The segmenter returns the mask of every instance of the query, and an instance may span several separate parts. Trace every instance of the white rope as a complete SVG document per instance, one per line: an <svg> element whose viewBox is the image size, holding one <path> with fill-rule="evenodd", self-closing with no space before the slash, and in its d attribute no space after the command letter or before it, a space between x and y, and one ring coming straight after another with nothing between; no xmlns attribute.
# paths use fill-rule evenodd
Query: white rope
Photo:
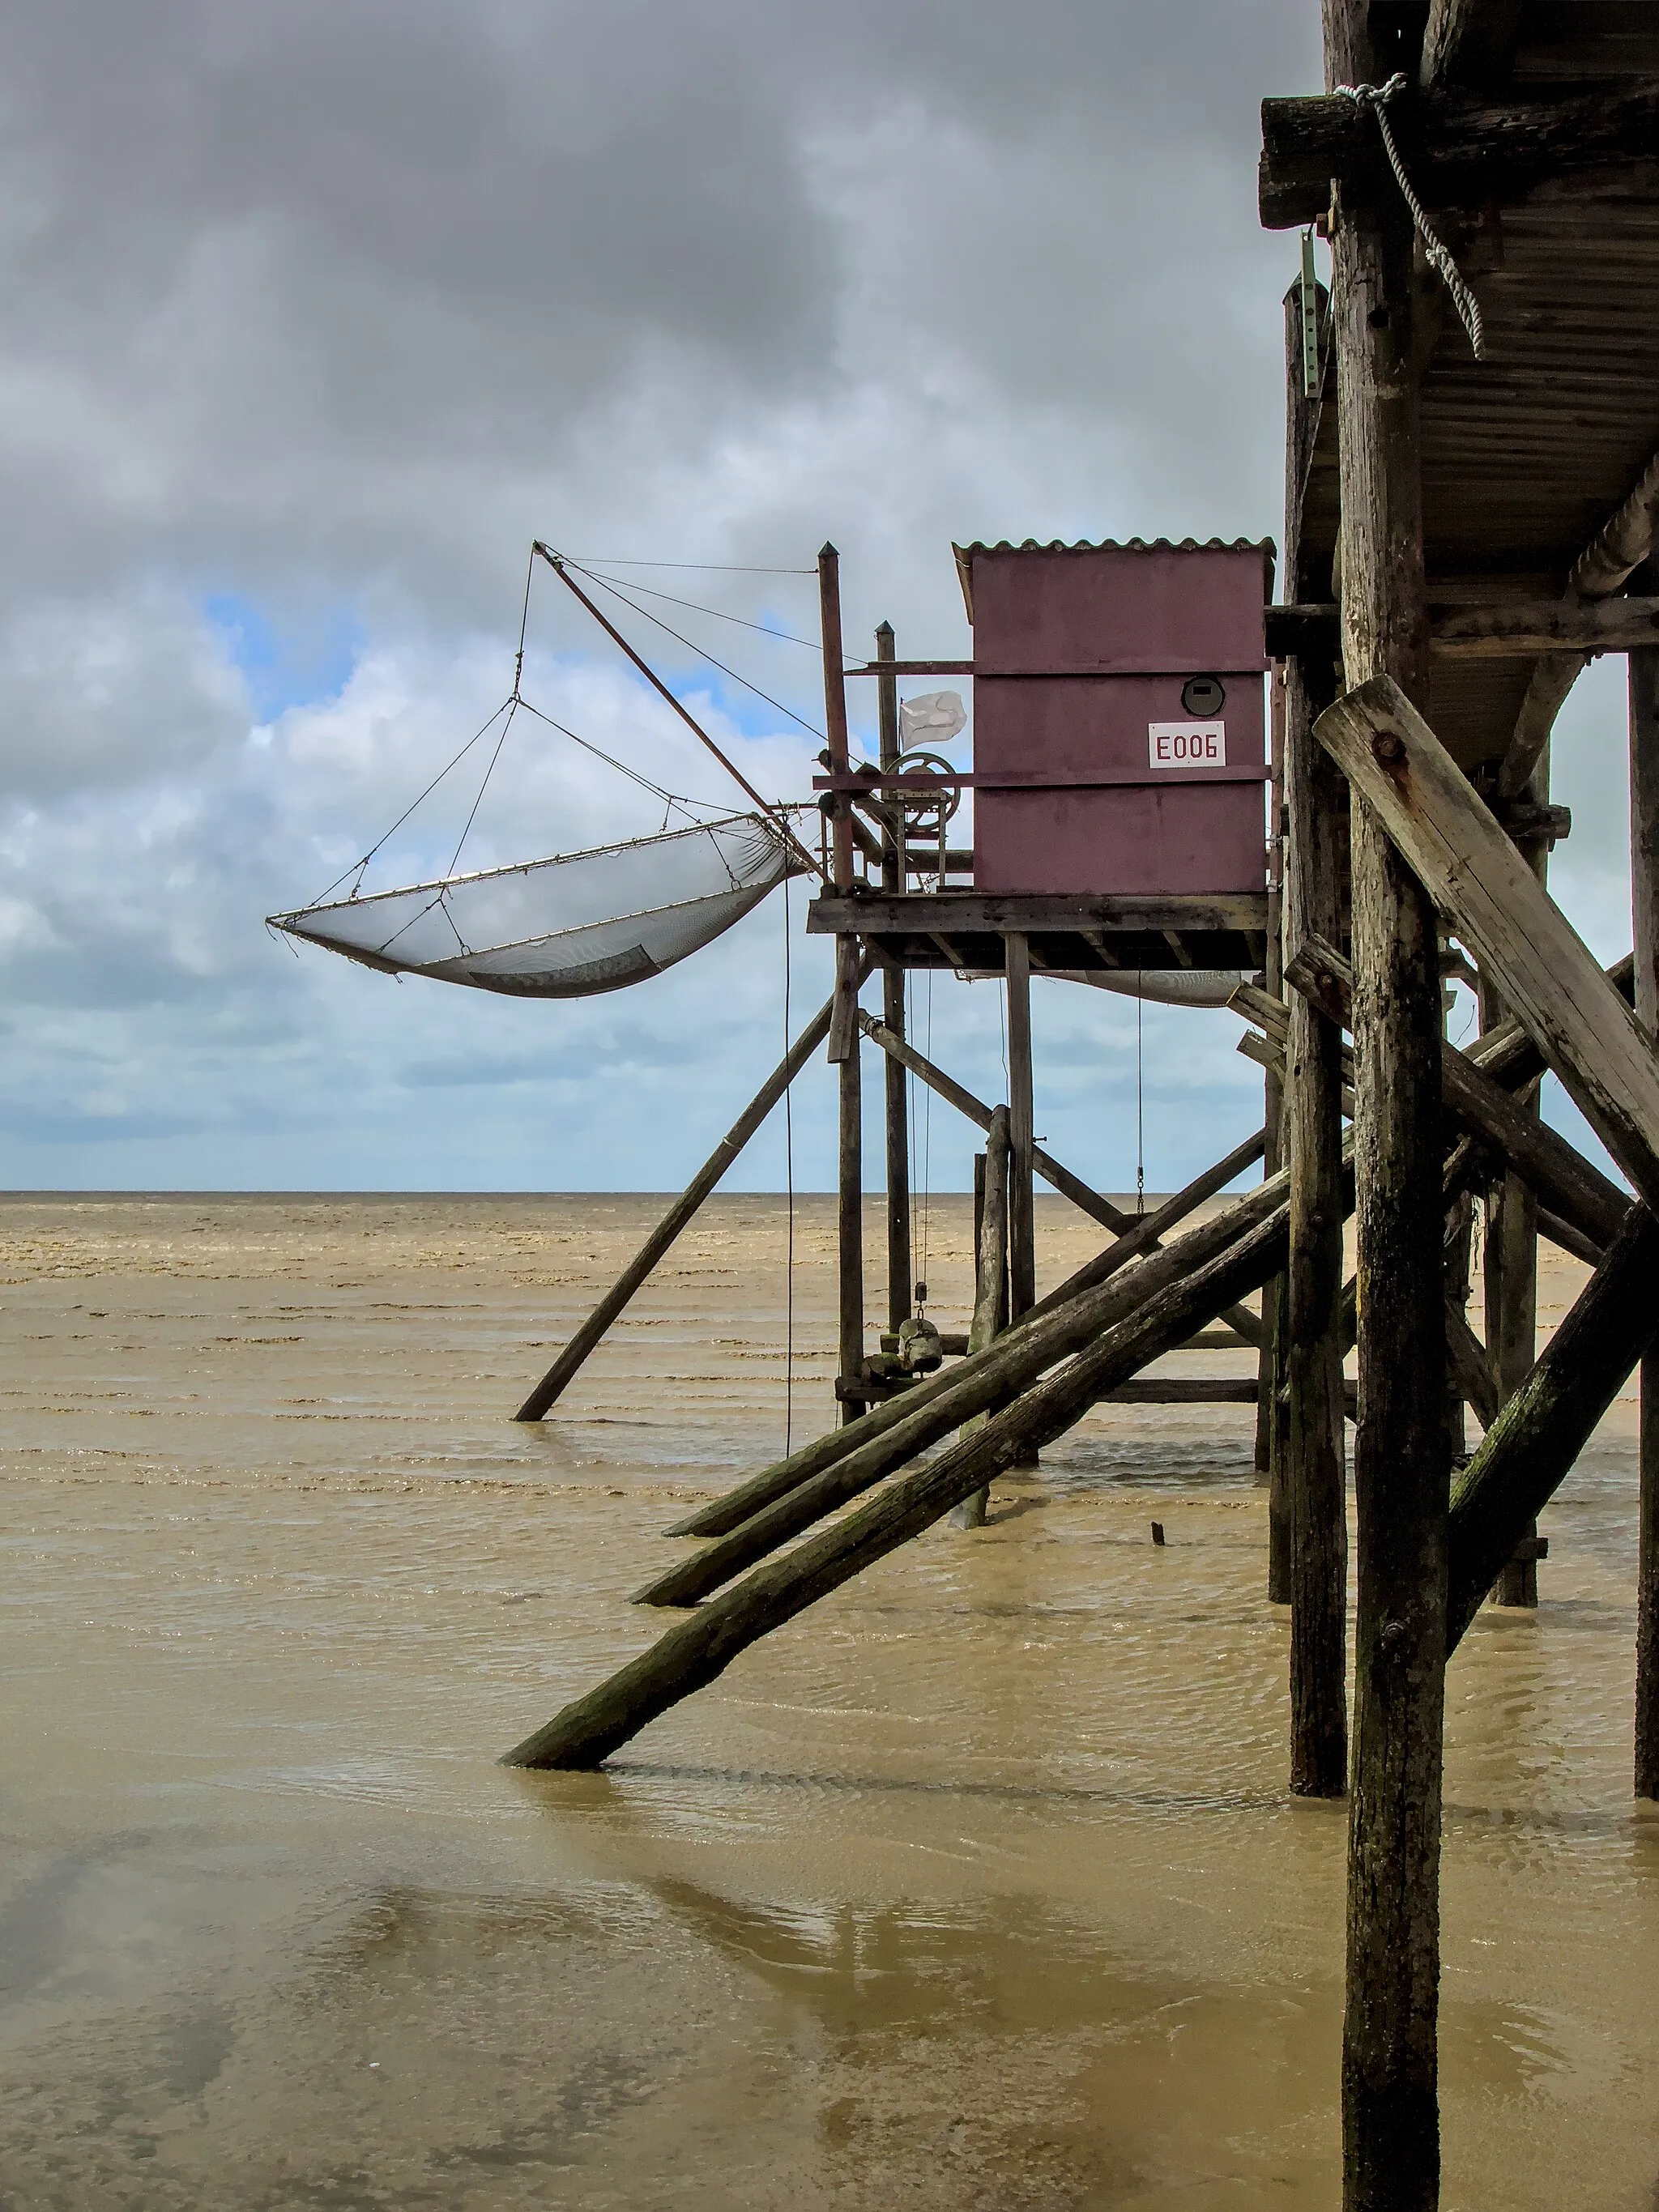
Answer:
<svg viewBox="0 0 1659 2212"><path fill-rule="evenodd" d="M1386 104L1408 84L1405 72L1396 72L1383 84L1337 85L1335 94L1350 98L1360 109L1369 108L1376 116L1389 162L1425 249L1426 258L1444 283L1468 335L1476 360L1485 360L1484 328L1479 303L1447 248L1435 232L1409 180L1387 118Z"/></svg>

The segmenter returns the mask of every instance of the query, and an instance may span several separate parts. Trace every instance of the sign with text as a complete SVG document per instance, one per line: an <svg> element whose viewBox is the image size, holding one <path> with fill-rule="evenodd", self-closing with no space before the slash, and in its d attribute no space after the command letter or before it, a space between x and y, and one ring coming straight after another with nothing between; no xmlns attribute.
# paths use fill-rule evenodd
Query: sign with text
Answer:
<svg viewBox="0 0 1659 2212"><path fill-rule="evenodd" d="M1149 723L1149 764L1155 771L1226 766L1225 724L1224 720L1156 722Z"/></svg>

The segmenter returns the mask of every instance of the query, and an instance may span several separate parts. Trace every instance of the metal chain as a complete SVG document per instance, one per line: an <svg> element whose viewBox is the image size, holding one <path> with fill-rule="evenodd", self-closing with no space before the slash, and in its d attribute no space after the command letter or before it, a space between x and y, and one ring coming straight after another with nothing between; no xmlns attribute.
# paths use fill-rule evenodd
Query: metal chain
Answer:
<svg viewBox="0 0 1659 2212"><path fill-rule="evenodd" d="M1405 72L1395 72L1384 84L1338 85L1334 92L1375 113L1391 167L1424 246L1426 258L1445 284L1478 360L1485 359L1483 322L1478 301L1449 252L1434 230L1408 179L1387 118L1386 104L1409 83Z"/></svg>

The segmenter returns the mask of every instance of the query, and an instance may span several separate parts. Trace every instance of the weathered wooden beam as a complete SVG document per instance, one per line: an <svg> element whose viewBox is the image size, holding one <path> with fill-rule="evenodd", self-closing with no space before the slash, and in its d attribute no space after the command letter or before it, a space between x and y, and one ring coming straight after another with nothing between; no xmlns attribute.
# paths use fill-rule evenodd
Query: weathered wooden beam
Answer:
<svg viewBox="0 0 1659 2212"><path fill-rule="evenodd" d="M1659 1073L1651 1046L1595 962L1410 701L1389 678L1380 676L1346 695L1321 715L1316 732L1485 969L1495 977L1506 1000L1613 1156L1650 1206L1659 1201Z"/></svg>
<svg viewBox="0 0 1659 2212"><path fill-rule="evenodd" d="M1614 596L1606 598L1510 603L1431 611L1431 645L1436 655L1455 659L1512 659L1521 655L1564 653L1576 657L1628 651L1659 642L1659 598Z"/></svg>
<svg viewBox="0 0 1659 2212"><path fill-rule="evenodd" d="M1659 1328L1659 1228L1645 1206L1635 1206L1603 1261L1516 1393L1503 1408L1453 1491L1447 1611L1447 1653L1455 1648L1517 1542L1551 1498Z"/></svg>
<svg viewBox="0 0 1659 2212"><path fill-rule="evenodd" d="M1496 102L1433 91L1395 99L1389 118L1401 155L1419 198L1430 210L1514 203L1546 181L1601 168L1651 161L1659 136L1659 87L1644 83L1562 98ZM1281 230L1310 225L1327 215L1334 179L1360 201L1382 205L1398 196L1374 116L1341 95L1263 100L1257 208L1263 228Z"/></svg>
<svg viewBox="0 0 1659 2212"><path fill-rule="evenodd" d="M838 1374L858 1378L864 1367L864 1307L861 1060L857 1000L863 968L854 938L836 940L837 994L848 1042L838 1066ZM857 1402L843 1404L843 1419L856 1419Z"/></svg>
<svg viewBox="0 0 1659 2212"><path fill-rule="evenodd" d="M821 1008L629 1264L521 1406L514 1418L524 1422L541 1420L718 1184L787 1088L828 1036L834 1004L833 997Z"/></svg>
<svg viewBox="0 0 1659 2212"><path fill-rule="evenodd" d="M1520 15L1520 0L1431 0L1420 58L1419 82L1425 88L1473 88L1489 84L1507 74Z"/></svg>
<svg viewBox="0 0 1659 2212"><path fill-rule="evenodd" d="M1431 649L1437 657L1461 661L1563 653L1576 656L1626 652L1659 641L1659 598L1619 595L1605 598L1507 600L1429 608ZM1340 648L1340 609L1334 602L1273 605L1265 611L1268 657L1281 660L1294 657L1332 659Z"/></svg>
<svg viewBox="0 0 1659 2212"><path fill-rule="evenodd" d="M1354 1124L1360 1410L1354 1453L1358 1563L1342 2085L1345 2212L1430 2212L1438 2200L1437 2010L1447 1482L1441 1188L1438 933L1431 901L1350 776L1357 1112ZM1343 662L1348 683L1376 678L1398 696L1426 696L1430 657L1424 580L1417 304L1413 228L1395 187L1369 198L1339 167L1332 227L1341 505ZM1326 0L1327 82L1376 82L1366 0ZM1374 142L1376 117L1353 111Z"/></svg>
<svg viewBox="0 0 1659 2212"><path fill-rule="evenodd" d="M1441 1053L1442 1091L1445 1109L1462 1127L1480 1137L1556 1212L1603 1249L1616 1234L1630 1203L1628 1196L1555 1131L1528 1112L1514 1096L1456 1048L1443 1039ZM1322 939L1304 942L1286 965L1287 980L1338 1024L1350 1019L1346 961Z"/></svg>
<svg viewBox="0 0 1659 2212"><path fill-rule="evenodd" d="M1573 603L1597 602L1617 593L1651 552L1659 523L1659 453L1655 454L1630 494L1579 556L1569 574L1565 598ZM1585 662L1580 652L1547 653L1535 665L1499 772L1499 796L1512 799L1526 790L1549 738L1558 714Z"/></svg>
<svg viewBox="0 0 1659 2212"><path fill-rule="evenodd" d="M1463 1398L1473 1407L1485 1430L1490 1428L1498 1409L1501 1395L1498 1382L1486 1350L1470 1326L1462 1306L1448 1299L1446 1309L1448 1361L1453 1377Z"/></svg>
<svg viewBox="0 0 1659 2212"><path fill-rule="evenodd" d="M1017 930L1030 935L1097 931L1160 933L1166 928L1202 934L1233 931L1265 931L1267 903L1265 890L1260 894L1172 894L1158 897L983 893L964 889L890 896L872 893L820 897L808 907L808 933L1000 935Z"/></svg>
<svg viewBox="0 0 1659 2212"><path fill-rule="evenodd" d="M1648 1037L1659 1036L1659 648L1649 647L1632 655L1629 666L1629 742L1635 1016ZM1659 1799L1659 1357L1649 1351L1641 1362L1638 1448L1638 1514L1634 1790L1638 1798Z"/></svg>
<svg viewBox="0 0 1659 2212"><path fill-rule="evenodd" d="M1094 1401L1261 1283L1282 1259L1288 1212L1283 1206L1203 1267L1182 1278L973 1433L786 1555L763 1565L736 1587L702 1607L605 1682L574 1702L506 1755L505 1764L529 1768L592 1770L653 1719L719 1676L743 1650L931 1525L958 1502L1064 1432Z"/></svg>

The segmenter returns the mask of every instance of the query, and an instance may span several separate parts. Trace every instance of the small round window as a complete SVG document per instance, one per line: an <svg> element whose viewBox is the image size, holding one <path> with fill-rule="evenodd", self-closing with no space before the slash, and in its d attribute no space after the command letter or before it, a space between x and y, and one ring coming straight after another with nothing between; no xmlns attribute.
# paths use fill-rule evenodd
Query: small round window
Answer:
<svg viewBox="0 0 1659 2212"><path fill-rule="evenodd" d="M1182 687L1182 702L1184 711L1195 717L1212 717L1219 714L1224 706L1225 692L1220 680L1212 676L1201 675L1189 678Z"/></svg>

